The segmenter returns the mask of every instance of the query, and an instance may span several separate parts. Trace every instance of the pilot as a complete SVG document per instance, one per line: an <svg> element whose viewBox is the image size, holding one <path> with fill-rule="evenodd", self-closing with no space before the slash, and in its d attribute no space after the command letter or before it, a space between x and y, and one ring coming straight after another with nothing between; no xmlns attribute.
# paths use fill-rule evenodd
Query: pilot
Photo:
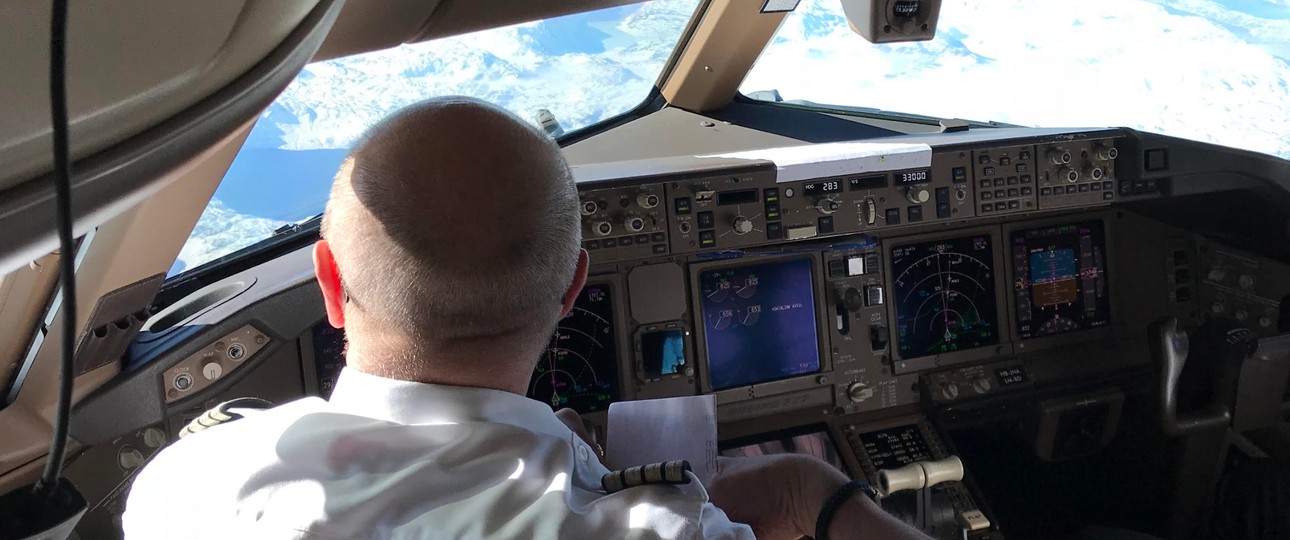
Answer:
<svg viewBox="0 0 1290 540"><path fill-rule="evenodd" d="M839 472L820 460L795 455L723 460L711 484L644 485L607 493L600 479L608 472L577 415L524 397L534 365L559 319L570 312L587 276L588 256L581 248L577 191L559 148L544 134L499 108L472 99L453 97L425 101L400 111L365 133L336 174L313 257L329 323L347 332L346 364L329 399L304 398L191 434L159 453L135 479L122 520L126 538L754 538L794 538L814 534L826 499L837 511L826 526L830 538L924 538L882 511Z"/></svg>

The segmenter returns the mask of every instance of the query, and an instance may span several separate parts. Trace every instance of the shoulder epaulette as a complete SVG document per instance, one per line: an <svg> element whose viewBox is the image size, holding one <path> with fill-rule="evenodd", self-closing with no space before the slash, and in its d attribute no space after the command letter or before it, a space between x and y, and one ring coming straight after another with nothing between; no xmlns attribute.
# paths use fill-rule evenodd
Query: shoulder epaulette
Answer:
<svg viewBox="0 0 1290 540"><path fill-rule="evenodd" d="M691 478L686 473L692 470L688 460L675 460L639 466L610 472L602 476L602 486L608 493L613 493L637 486L666 484L671 485L688 484Z"/></svg>
<svg viewBox="0 0 1290 540"><path fill-rule="evenodd" d="M230 411L235 408L248 409L266 409L274 407L272 403L259 398L243 397L222 403L211 409L189 422L178 434L179 438L222 424L234 421L243 418L243 415Z"/></svg>

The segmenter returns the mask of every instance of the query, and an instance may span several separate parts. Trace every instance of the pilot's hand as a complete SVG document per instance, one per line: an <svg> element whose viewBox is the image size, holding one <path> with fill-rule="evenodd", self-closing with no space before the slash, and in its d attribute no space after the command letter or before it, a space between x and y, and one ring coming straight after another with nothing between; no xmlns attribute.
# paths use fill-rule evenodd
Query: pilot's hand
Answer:
<svg viewBox="0 0 1290 540"><path fill-rule="evenodd" d="M711 502L725 512L730 520L749 525L758 539L796 539L814 534L815 521L824 502L833 492L848 481L845 475L822 460L800 455L783 454L748 457L718 459L718 472L707 487Z"/></svg>
<svg viewBox="0 0 1290 540"><path fill-rule="evenodd" d="M579 414L571 408L564 408L559 410L555 413L557 417L563 423L574 433L592 448L600 461L604 462L604 450Z"/></svg>

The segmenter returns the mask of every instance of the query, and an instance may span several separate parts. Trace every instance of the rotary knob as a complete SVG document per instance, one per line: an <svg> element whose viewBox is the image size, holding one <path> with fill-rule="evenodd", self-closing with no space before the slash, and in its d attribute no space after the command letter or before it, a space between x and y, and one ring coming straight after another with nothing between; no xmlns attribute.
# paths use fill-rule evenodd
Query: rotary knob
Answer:
<svg viewBox="0 0 1290 540"><path fill-rule="evenodd" d="M753 231L754 225L752 221L741 215L739 215L734 218L732 225L733 231L737 234L742 235Z"/></svg>
<svg viewBox="0 0 1290 540"><path fill-rule="evenodd" d="M856 312L863 308L864 306L863 296L859 290L853 287L848 287L842 294L842 304L845 309L850 312Z"/></svg>
<svg viewBox="0 0 1290 540"><path fill-rule="evenodd" d="M1056 174L1057 179L1072 183L1078 181L1079 177L1079 172L1068 167L1061 167Z"/></svg>
<svg viewBox="0 0 1290 540"><path fill-rule="evenodd" d="M1095 166L1090 163L1084 167L1083 173L1095 181L1099 181L1103 179L1104 175L1104 171L1101 167Z"/></svg>
<svg viewBox="0 0 1290 540"><path fill-rule="evenodd" d="M138 450L128 445L119 448L118 457L118 463L121 468L125 470L132 470L142 465L145 460L144 455Z"/></svg>
<svg viewBox="0 0 1290 540"><path fill-rule="evenodd" d="M988 379L984 378L980 378L973 381L973 389L979 394L984 394L988 392L992 389L992 384Z"/></svg>
<svg viewBox="0 0 1290 540"><path fill-rule="evenodd" d="M865 384L861 382L852 382L847 388L847 395L850 400L857 403L862 402L873 397L874 391Z"/></svg>
<svg viewBox="0 0 1290 540"><path fill-rule="evenodd" d="M630 216L624 219L624 226L627 231L634 233L642 232L646 227L646 223L644 219L638 216Z"/></svg>
<svg viewBox="0 0 1290 540"><path fill-rule="evenodd" d="M202 371L203 376L208 380L214 380L218 378L222 375L222 366L217 362L210 362L203 365Z"/></svg>
<svg viewBox="0 0 1290 540"><path fill-rule="evenodd" d="M1051 148L1046 152L1046 156L1049 160L1049 161L1055 165L1065 165L1071 163L1072 159L1072 156L1070 152L1055 148Z"/></svg>
<svg viewBox="0 0 1290 540"><path fill-rule="evenodd" d="M1100 160L1115 160L1118 156L1118 151L1115 147L1111 146L1100 145L1095 151L1095 153Z"/></svg>
<svg viewBox="0 0 1290 540"><path fill-rule="evenodd" d="M645 209L651 209L657 207L660 201L658 195L651 193L645 192L637 195L636 201L638 206Z"/></svg>
<svg viewBox="0 0 1290 540"><path fill-rule="evenodd" d="M942 395L948 400L955 400L959 395L959 388L954 382L946 382L941 389Z"/></svg>
<svg viewBox="0 0 1290 540"><path fill-rule="evenodd" d="M816 208L819 211L824 214L831 214L839 210L841 205L837 199L830 197L826 197L817 201Z"/></svg>
<svg viewBox="0 0 1290 540"><path fill-rule="evenodd" d="M613 225L608 221L602 221L604 220L593 223L592 228L593 233L597 236L607 236L613 232Z"/></svg>
<svg viewBox="0 0 1290 540"><path fill-rule="evenodd" d="M914 186L906 189L906 197L912 204L922 204L930 200L930 191L924 187L918 186Z"/></svg>

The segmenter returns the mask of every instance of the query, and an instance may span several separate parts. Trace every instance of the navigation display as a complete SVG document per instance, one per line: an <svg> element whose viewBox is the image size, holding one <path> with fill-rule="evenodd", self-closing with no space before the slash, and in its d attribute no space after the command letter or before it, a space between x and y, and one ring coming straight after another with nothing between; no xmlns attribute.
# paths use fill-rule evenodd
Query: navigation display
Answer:
<svg viewBox="0 0 1290 540"><path fill-rule="evenodd" d="M801 454L813 456L830 464L843 473L847 473L847 469L832 438L825 427L819 426L785 432L778 432L753 438L729 442L723 445L720 455L727 457L747 457L782 454Z"/></svg>
<svg viewBox="0 0 1290 540"><path fill-rule="evenodd" d="M584 286L569 315L560 322L550 342L535 367L527 397L547 403L554 409L569 407L581 413L603 410L619 398L618 367L614 335L612 290L608 283Z"/></svg>
<svg viewBox="0 0 1290 540"><path fill-rule="evenodd" d="M897 246L891 249L893 288L897 325L897 345L901 358L908 359L993 345L999 342L995 280L991 235L983 234Z"/></svg>
<svg viewBox="0 0 1290 540"><path fill-rule="evenodd" d="M710 383L714 390L770 381L820 371L811 259L800 258L706 270L698 276Z"/></svg>
<svg viewBox="0 0 1290 540"><path fill-rule="evenodd" d="M1106 279L1106 254L1103 224L1099 220L1014 231L1012 235L1012 258L1015 278L1014 299L1017 309L1017 332L1020 339L1056 335L1073 331L1107 326L1110 321L1110 307Z"/></svg>

